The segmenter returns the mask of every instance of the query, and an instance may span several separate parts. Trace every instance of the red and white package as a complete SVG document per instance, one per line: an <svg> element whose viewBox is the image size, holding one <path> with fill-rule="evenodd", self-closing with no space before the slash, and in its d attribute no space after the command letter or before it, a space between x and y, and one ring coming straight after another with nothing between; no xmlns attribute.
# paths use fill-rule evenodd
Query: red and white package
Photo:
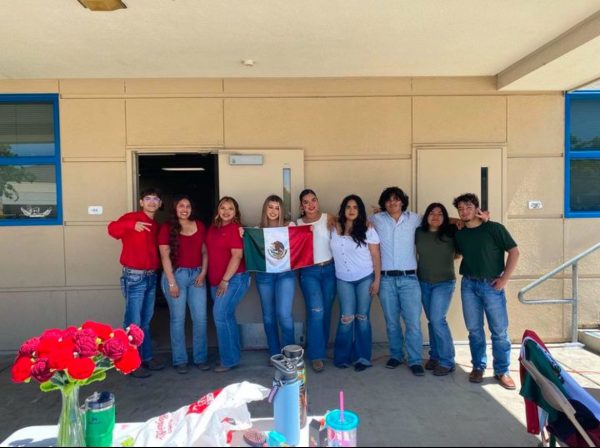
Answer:
<svg viewBox="0 0 600 448"><path fill-rule="evenodd" d="M167 413L149 420L141 426L137 426L129 431L121 432L114 442L114 446L145 446L168 447L203 446L208 447L230 446L231 441L231 431L246 430L252 426L250 414L247 407L248 402L264 400L267 396L270 390L260 385L246 382L231 385L204 396L191 405L183 407L172 413Z"/></svg>

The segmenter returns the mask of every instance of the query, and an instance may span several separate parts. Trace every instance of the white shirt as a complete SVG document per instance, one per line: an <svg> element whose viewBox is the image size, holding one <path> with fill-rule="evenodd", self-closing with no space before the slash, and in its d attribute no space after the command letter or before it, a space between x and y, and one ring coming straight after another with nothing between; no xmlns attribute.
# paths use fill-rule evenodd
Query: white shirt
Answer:
<svg viewBox="0 0 600 448"><path fill-rule="evenodd" d="M298 225L313 225L313 249L314 263L317 264L329 261L333 258L330 248L330 232L327 225L328 217L327 213L322 213L321 217L318 221L311 223L305 223L301 217L297 221Z"/></svg>
<svg viewBox="0 0 600 448"><path fill-rule="evenodd" d="M331 233L331 239L330 244L335 264L336 276L340 280L350 282L356 281L366 277L374 272L374 267L372 257L369 249L368 244L380 244L379 237L375 229L369 228L366 234L366 244L358 246L351 236L347 236L339 235L335 229Z"/></svg>
<svg viewBox="0 0 600 448"><path fill-rule="evenodd" d="M382 266L382 270L400 270L404 271L417 269L417 264L415 244L415 233L417 228L421 225L422 217L416 213L404 211L398 221L394 219L386 212L381 212L371 216L370 220L378 234L380 239Z"/></svg>

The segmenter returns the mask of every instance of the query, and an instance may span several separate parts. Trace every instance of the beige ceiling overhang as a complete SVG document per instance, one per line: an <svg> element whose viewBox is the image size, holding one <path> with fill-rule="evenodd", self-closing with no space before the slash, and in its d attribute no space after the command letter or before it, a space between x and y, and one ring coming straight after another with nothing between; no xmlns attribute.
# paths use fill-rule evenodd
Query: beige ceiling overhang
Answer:
<svg viewBox="0 0 600 448"><path fill-rule="evenodd" d="M305 0L301 2L274 0L123 0L127 8L109 12L94 12L81 6L78 0L1 0L0 5L0 79L139 78L186 78L337 77L497 77L500 90L566 90L600 78L599 0L344 0ZM253 67L241 63L246 59L255 60Z"/></svg>

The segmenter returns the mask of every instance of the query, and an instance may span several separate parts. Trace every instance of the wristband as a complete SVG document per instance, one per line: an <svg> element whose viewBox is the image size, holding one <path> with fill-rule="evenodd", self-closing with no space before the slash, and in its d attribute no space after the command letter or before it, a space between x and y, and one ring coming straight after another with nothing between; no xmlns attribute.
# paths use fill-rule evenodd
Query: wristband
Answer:
<svg viewBox="0 0 600 448"><path fill-rule="evenodd" d="M169 283L169 287L171 288L176 286L176 285L174 282L173 284Z"/></svg>

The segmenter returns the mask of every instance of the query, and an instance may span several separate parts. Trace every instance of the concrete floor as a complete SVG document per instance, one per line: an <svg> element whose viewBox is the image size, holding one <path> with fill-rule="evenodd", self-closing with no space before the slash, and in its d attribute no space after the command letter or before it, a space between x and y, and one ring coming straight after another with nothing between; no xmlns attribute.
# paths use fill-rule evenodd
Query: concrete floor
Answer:
<svg viewBox="0 0 600 448"><path fill-rule="evenodd" d="M506 391L496 384L489 369L482 385L468 383L467 375L470 370L468 346L457 346L458 370L447 377L438 378L429 373L423 378L414 377L404 365L392 371L384 368L387 357L387 347L377 344L374 348L374 367L362 373L355 373L352 369L340 370L328 363L325 372L318 374L308 372L309 415L321 415L327 410L337 407L338 392L342 388L346 393L346 407L360 414L359 445L367 446L537 446L537 439L525 432L523 399L516 392ZM175 410L194 401L203 394L232 383L246 380L269 386L273 368L267 367L267 352L244 352L241 367L225 374L192 370L188 375L179 375L169 368L155 374L148 379L125 378L115 372L110 372L107 381L83 388L81 400L97 389L114 391L118 402L117 421L143 421L159 414ZM0 361L0 395L4 404L0 409L0 442L21 427L57 423L60 401L58 393L45 394L34 384L14 385L10 380L11 356L1 356ZM597 392L600 388L600 357L586 350L555 347L550 351L575 377L580 384ZM266 401L249 406L253 417L272 417L272 409ZM513 378L518 382L518 348L513 349Z"/></svg>

